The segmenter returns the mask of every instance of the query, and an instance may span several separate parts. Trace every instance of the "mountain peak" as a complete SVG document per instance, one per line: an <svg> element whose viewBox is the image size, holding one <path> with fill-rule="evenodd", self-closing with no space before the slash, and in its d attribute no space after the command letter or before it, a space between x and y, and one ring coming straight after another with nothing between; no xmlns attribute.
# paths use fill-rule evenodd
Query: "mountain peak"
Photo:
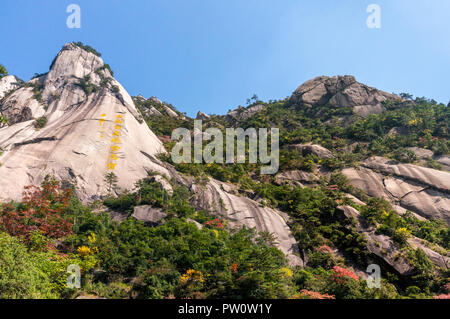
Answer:
<svg viewBox="0 0 450 319"><path fill-rule="evenodd" d="M366 117L371 114L378 114L385 110L382 103L387 100L402 100L399 96L376 89L356 81L355 77L350 75L342 76L319 76L304 83L296 89L290 100L296 104L309 107L322 106L328 104L333 107L339 108L344 107L352 107L355 114Z"/></svg>
<svg viewBox="0 0 450 319"><path fill-rule="evenodd" d="M48 74L47 78L54 79L63 76L72 76L82 78L91 73L104 66L104 63L101 57L101 54L91 47L78 42L74 42L70 43L66 43L53 61Z"/></svg>

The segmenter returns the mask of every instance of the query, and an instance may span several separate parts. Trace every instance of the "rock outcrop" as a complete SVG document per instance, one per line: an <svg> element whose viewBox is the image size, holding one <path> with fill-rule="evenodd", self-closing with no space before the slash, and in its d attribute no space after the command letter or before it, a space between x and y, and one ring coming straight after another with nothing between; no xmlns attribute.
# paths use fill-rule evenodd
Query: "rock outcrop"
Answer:
<svg viewBox="0 0 450 319"><path fill-rule="evenodd" d="M349 178L350 183L354 186L362 190L370 196L384 198L392 203L428 219L433 218L442 220L450 225L450 193L449 189L450 181L450 173L433 169L423 167L410 164L402 164L380 157L374 157L365 161L359 169L349 168L343 170L342 173Z"/></svg>
<svg viewBox="0 0 450 319"><path fill-rule="evenodd" d="M244 225L249 228L255 228L259 231L266 231L273 234L276 239L278 248L286 254L291 265L303 265L303 261L299 256L298 248L295 240L291 233L289 226L287 225L288 219L286 214L268 207L264 207L252 199L232 194L234 186L212 179L205 185L193 185L192 189L194 196L191 203L198 208L208 211L223 217L228 221L228 225L232 228Z"/></svg>
<svg viewBox="0 0 450 319"><path fill-rule="evenodd" d="M153 96L147 100L141 95L137 95L139 96L133 97L134 101L142 103L142 111L144 115L149 116L163 116L165 115L174 118L185 119L185 117L175 111L172 107Z"/></svg>
<svg viewBox="0 0 450 319"><path fill-rule="evenodd" d="M0 159L0 197L4 200L20 200L24 186L32 184L39 185L48 173L66 183L75 184L79 197L84 201L94 199L107 192L105 175L110 172L114 172L118 178L118 188L123 189L132 189L137 180L146 177L149 170L169 175L166 169L156 164L153 160L154 156L165 151L161 142L142 120L126 90L112 76L100 57L86 51L74 44L66 44L56 58L48 74L39 77L27 83L5 99L1 112L14 124L0 129L0 146L4 151ZM44 128L36 129L34 120L40 117L45 117L47 123Z"/></svg>
<svg viewBox="0 0 450 319"><path fill-rule="evenodd" d="M294 184L294 185L303 187L305 183L306 184L311 184L316 183L319 181L319 177L316 175L312 173L298 170L294 170L290 171L287 171L277 174L275 178L276 182L280 184L285 183L289 183Z"/></svg>
<svg viewBox="0 0 450 319"><path fill-rule="evenodd" d="M289 145L288 149L292 150L296 150L302 154L304 156L308 155L309 154L313 154L319 157L320 158L330 158L333 156L331 151L319 145L313 144L297 144L295 145Z"/></svg>
<svg viewBox="0 0 450 319"><path fill-rule="evenodd" d="M8 75L1 78L0 79L0 100L8 93L13 90L17 89L20 86L19 81L16 77L12 75Z"/></svg>
<svg viewBox="0 0 450 319"><path fill-rule="evenodd" d="M379 257L392 267L399 273L403 275L408 275L412 273L413 267L400 253L400 247L390 239L390 237L376 233L375 227L368 226L364 219L357 210L350 206L340 206L339 208L349 220L355 220L355 229L364 236L367 242L366 246L369 252Z"/></svg>
<svg viewBox="0 0 450 319"><path fill-rule="evenodd" d="M132 215L130 216L151 226L153 226L158 225L161 220L167 216L167 214L158 209L151 207L153 206L145 205L141 205L143 206L138 206L134 207L134 210Z"/></svg>
<svg viewBox="0 0 450 319"><path fill-rule="evenodd" d="M256 104L258 105L254 105L247 108L240 107L227 113L226 118L227 121L241 121L247 119L257 113L261 111L265 108L265 106L261 104Z"/></svg>
<svg viewBox="0 0 450 319"><path fill-rule="evenodd" d="M210 119L210 116L200 111L199 110L196 116L196 119L199 120L206 120Z"/></svg>
<svg viewBox="0 0 450 319"><path fill-rule="evenodd" d="M367 86L356 81L354 77L346 75L334 77L320 76L306 82L296 89L291 98L291 101L296 104L311 107L324 105L328 104L333 107L339 108L346 107L352 107L355 114L365 117L371 114L376 114L381 113L384 109L382 102L388 100L401 100L398 96L381 91Z"/></svg>
<svg viewBox="0 0 450 319"><path fill-rule="evenodd" d="M354 208L350 206L340 206L339 208L347 218L354 221L356 230L366 238L367 242L366 246L368 251L379 257L398 272L400 275L409 275L414 273L414 268L408 260L402 255L401 247L390 239L390 237L380 234L376 234L376 227L368 225L364 217ZM430 259L436 266L445 269L449 269L450 265L450 258L428 247L426 241L413 236L408 240L408 244L414 249L421 248ZM445 251L442 247L438 247L440 251Z"/></svg>

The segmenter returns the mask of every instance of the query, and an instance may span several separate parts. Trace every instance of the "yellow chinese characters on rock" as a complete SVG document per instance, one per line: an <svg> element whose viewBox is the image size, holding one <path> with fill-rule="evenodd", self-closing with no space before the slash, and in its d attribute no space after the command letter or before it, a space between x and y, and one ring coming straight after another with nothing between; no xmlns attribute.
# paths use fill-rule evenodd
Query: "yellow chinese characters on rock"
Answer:
<svg viewBox="0 0 450 319"><path fill-rule="evenodd" d="M104 138L105 128L105 120L106 114L104 113L100 115L100 119L98 120L98 124L100 128L99 127L100 138Z"/></svg>
<svg viewBox="0 0 450 319"><path fill-rule="evenodd" d="M114 126L114 129L112 133L111 143L107 165L108 170L113 170L116 168L117 164L117 160L119 159L118 152L120 151L121 147L121 142L120 138L124 122L123 115L119 114L117 114Z"/></svg>

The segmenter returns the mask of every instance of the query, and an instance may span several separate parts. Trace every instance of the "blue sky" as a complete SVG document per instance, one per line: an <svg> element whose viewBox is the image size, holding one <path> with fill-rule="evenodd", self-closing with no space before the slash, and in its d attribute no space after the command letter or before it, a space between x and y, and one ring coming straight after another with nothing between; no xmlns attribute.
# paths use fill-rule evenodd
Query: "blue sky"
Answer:
<svg viewBox="0 0 450 319"><path fill-rule="evenodd" d="M416 96L425 96L444 103L450 101L449 77L450 73L450 1L446 0L368 0L321 0L147 0L143 1L133 0L1 0L0 5L0 28L2 35L0 50L0 62L12 73L27 81L35 73L47 72L52 60L65 42L81 41L92 46L102 53L102 58L111 65L116 77L132 95L156 96L193 116L199 109L207 113L222 114L242 104L255 93L263 100L280 99L290 95L304 81L319 75L353 74L360 82L391 92L409 92ZM80 5L82 29L68 29L66 7L72 3ZM381 29L368 29L366 7L373 3L381 5Z"/></svg>

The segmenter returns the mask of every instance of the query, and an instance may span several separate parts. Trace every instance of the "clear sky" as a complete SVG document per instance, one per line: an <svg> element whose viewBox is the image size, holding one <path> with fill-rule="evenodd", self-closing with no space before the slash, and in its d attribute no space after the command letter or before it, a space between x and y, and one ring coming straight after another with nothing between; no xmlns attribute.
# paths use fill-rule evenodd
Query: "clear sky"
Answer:
<svg viewBox="0 0 450 319"><path fill-rule="evenodd" d="M265 0L25 0L0 0L0 63L5 65L9 72L27 81L35 73L46 73L52 60L65 42L80 41L90 45L102 53L102 58L111 65L116 77L132 95L156 96L193 116L199 109L207 113L222 114L242 104L255 93L263 100L280 99L290 95L304 81L319 75L353 74L359 81L389 92L408 92L416 96L425 96L444 103L450 102L450 1L445 0ZM81 29L68 29L66 7L73 3L81 6ZM366 7L373 3L381 6L381 29L368 29Z"/></svg>

